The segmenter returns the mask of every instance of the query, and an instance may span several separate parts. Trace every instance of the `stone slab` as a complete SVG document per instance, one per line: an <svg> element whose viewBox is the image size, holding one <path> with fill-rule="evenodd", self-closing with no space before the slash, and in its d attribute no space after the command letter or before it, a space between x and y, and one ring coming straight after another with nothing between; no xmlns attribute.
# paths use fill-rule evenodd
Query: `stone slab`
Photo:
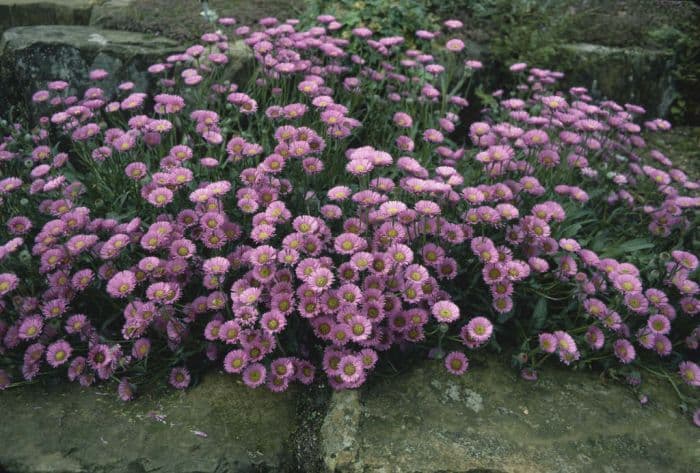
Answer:
<svg viewBox="0 0 700 473"><path fill-rule="evenodd" d="M232 376L212 373L204 377L202 383L184 392L171 390L144 396L128 403L117 400L114 385L84 389L74 384L38 385L15 388L0 393L0 440L0 470L15 473L109 473L114 472L143 473L153 471L179 473L270 471L288 471L292 461L289 455L290 437L294 429L297 391L291 390L281 395L247 388Z"/></svg>
<svg viewBox="0 0 700 473"><path fill-rule="evenodd" d="M556 48L555 61L561 70L567 74L566 83L586 86L595 96L611 98L621 103L629 102L644 105L652 116L666 116L673 101L677 96L672 71L674 58L671 51L629 47L612 47L588 43L562 44Z"/></svg>
<svg viewBox="0 0 700 473"><path fill-rule="evenodd" d="M28 102L33 92L44 87L47 82L53 80L66 80L72 85L71 93L81 93L88 84L88 74L91 69L101 68L110 72L110 77L99 84L110 97L118 83L129 80L136 84L136 90L146 92L153 79L147 72L147 67L171 54L184 50L175 41L163 38L153 38L143 34L108 30L82 26L45 25L12 28L4 33L0 42L0 78L6 86L1 92L9 103Z"/></svg>
<svg viewBox="0 0 700 473"><path fill-rule="evenodd" d="M87 25L90 20L92 7L104 0L0 0L0 34L7 29L17 26L44 25L52 24L71 25Z"/></svg>
<svg viewBox="0 0 700 473"><path fill-rule="evenodd" d="M423 473L478 472L501 473L579 473L597 471L608 473L664 472L669 473L697 473L700 462L700 433L678 409L678 401L669 386L651 386L648 391L651 401L643 407L629 390L618 384L602 384L596 375L556 369L545 370L536 384L520 380L515 372L497 362L488 362L472 368L464 377L458 378L447 374L439 362L424 362L402 375L373 381L361 394L344 392L334 395L324 428L322 451L326 471L375 473L406 472Z"/></svg>

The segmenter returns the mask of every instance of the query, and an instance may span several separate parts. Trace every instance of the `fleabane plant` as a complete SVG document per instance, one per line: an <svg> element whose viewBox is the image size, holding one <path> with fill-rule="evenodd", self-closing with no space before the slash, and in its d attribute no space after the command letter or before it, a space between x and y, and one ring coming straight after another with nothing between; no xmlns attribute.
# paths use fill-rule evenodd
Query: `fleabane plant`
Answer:
<svg viewBox="0 0 700 473"><path fill-rule="evenodd" d="M450 33L463 25L450 19L437 31L416 32L423 49L405 49L403 37L383 37L365 27L347 31L332 16L323 15L315 26L302 30L296 20L263 19L253 27L237 26L231 17L218 20L223 31L203 35L200 43L149 68L161 89L149 96L127 81L108 93L99 86L107 71L91 72L95 85L78 96L69 95L70 84L56 80L34 95L35 106L43 112L37 128L12 127L0 148L2 215L0 387L55 371L85 385L115 377L121 399L131 399L149 373L159 374L177 388L187 388L196 372L213 363L251 386L283 391L293 382L308 384L321 377L336 389L361 387L386 351L416 352L444 359L446 370L458 376L468 371L470 352L488 347L513 351L524 379L536 379L541 362L552 355L568 366L600 363L636 377L638 365L673 371L674 380L700 386L700 370L695 362L700 335L695 318L699 311L694 232L697 227L698 185L657 150L648 150L640 131L662 132L671 126L660 118L636 124L645 111L639 106L594 101L583 87L558 92L559 73L516 64L510 68L520 84L509 93L494 91L478 122L462 123L482 63L464 56L464 44ZM242 44L252 51L256 66L249 81L233 83L228 71Z"/></svg>

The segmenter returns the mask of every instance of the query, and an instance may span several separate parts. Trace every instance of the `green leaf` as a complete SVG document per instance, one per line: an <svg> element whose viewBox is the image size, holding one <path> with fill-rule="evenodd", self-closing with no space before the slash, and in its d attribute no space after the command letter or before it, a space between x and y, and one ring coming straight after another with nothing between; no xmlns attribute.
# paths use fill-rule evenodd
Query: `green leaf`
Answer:
<svg viewBox="0 0 700 473"><path fill-rule="evenodd" d="M647 249L654 248L654 244L645 239L638 239L630 240L619 245L615 245L604 251L603 250L603 255L607 256L612 257Z"/></svg>
<svg viewBox="0 0 700 473"><path fill-rule="evenodd" d="M548 311L547 306L547 302L545 297L540 297L537 303L534 308L530 324L530 328L531 332L535 332L540 330L544 325L547 315Z"/></svg>

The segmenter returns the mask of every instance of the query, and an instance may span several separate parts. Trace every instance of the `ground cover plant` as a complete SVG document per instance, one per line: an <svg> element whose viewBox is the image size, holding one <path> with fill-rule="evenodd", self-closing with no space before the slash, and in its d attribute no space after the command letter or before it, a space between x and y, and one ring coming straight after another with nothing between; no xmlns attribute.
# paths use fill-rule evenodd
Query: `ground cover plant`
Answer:
<svg viewBox="0 0 700 473"><path fill-rule="evenodd" d="M690 409L698 396L684 394L700 386L697 270L699 186L661 152L646 146L641 130L662 133L672 126L665 120L649 118L640 106L591 99L584 88L556 89L562 74L518 63L509 67L518 86L483 96L480 121L461 123L482 64L463 55L464 44L453 36L463 24L449 19L434 31L420 30L412 40L421 49L405 47L405 37L385 37L364 27L349 30L331 16L320 15L314 27L267 17L252 27L237 25L232 17L218 20L221 30L203 35L200 42L148 69L159 81L158 92L148 96L126 81L114 92L99 88L108 71L91 71L94 86L73 96L69 83L54 80L32 97L40 116L35 128L6 122L0 147L1 249L0 256L0 385L2 389L54 373L86 386L113 378L123 401L134 398L140 385L155 377L184 390L206 366L217 366L255 388L283 391L293 382L327 381L335 390L362 386L382 359L397 351L443 359L446 370L458 376L468 372L470 353L481 350L508 350L525 380L536 380L543 361L553 358L573 367L599 366L637 386L648 373L669 379ZM256 66L251 78L234 84L227 73L235 39L252 49Z"/></svg>

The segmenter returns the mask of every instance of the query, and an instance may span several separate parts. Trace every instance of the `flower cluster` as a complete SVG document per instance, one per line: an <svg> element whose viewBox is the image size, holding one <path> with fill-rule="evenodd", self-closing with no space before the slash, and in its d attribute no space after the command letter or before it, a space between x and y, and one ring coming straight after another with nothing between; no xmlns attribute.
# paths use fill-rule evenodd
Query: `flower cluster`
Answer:
<svg viewBox="0 0 700 473"><path fill-rule="evenodd" d="M107 72L90 74L95 84L78 98L67 83L56 81L34 95L35 106L43 112L36 129L9 129L0 148L3 245L0 249L0 389L19 373L29 381L45 370L61 370L84 386L118 375L120 398L133 399L146 365L166 367L171 385L182 390L192 382L189 369L213 362L249 385L282 392L291 382L311 383L321 374L336 389L362 386L383 353L394 349L443 356L446 370L459 376L469 369L468 353L493 345L514 347L524 379L534 379L541 362L553 353L566 365L617 361L623 370L647 360L670 364L691 387L700 385L700 367L689 359L700 344L697 256L682 248L697 225L698 185L657 150L648 150L638 119L646 112L636 105L594 100L583 87L557 91L561 73L515 64L510 69L525 80L511 93L495 91L481 121L463 125L460 118L482 63L460 58L465 45L457 38L443 38L462 24L448 19L442 31L416 33L423 50L405 49L403 37L382 37L365 27L341 36L343 25L325 14L318 25L301 31L296 20L263 19L253 28L222 18L221 25L234 31L205 34L198 44L149 68L161 90L152 97L123 82L112 92L97 87ZM251 50L258 67L246 84L231 83L227 67L242 44ZM668 130L670 123L658 118L642 123L648 134Z"/></svg>

